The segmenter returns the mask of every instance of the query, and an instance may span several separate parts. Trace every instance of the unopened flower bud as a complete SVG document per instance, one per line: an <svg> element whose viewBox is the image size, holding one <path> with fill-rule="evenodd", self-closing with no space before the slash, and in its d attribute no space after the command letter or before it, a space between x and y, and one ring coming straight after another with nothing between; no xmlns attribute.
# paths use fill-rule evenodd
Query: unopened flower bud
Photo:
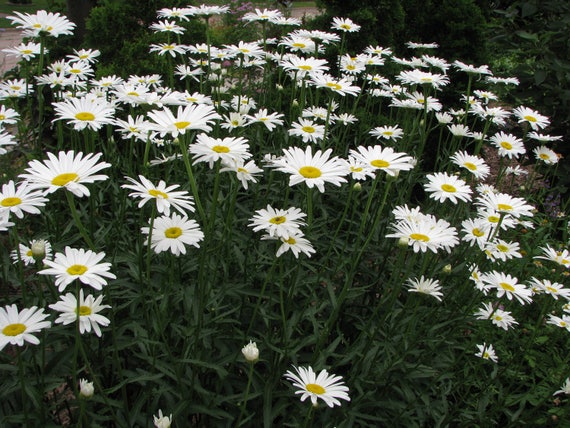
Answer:
<svg viewBox="0 0 570 428"><path fill-rule="evenodd" d="M259 351L255 342L250 341L247 345L242 348L242 353L247 361L253 363L254 363L258 360L259 356Z"/></svg>
<svg viewBox="0 0 570 428"><path fill-rule="evenodd" d="M400 237L398 241L398 246L401 247L407 247L409 244L409 238L405 237Z"/></svg>
<svg viewBox="0 0 570 428"><path fill-rule="evenodd" d="M86 399L90 399L94 394L94 389L93 382L89 382L85 379L80 379L79 382L80 392L79 394L81 398Z"/></svg>
<svg viewBox="0 0 570 428"><path fill-rule="evenodd" d="M442 271L444 274L448 274L451 273L452 269L452 268L451 264L447 264L443 267Z"/></svg>
<svg viewBox="0 0 570 428"><path fill-rule="evenodd" d="M354 182L353 189L354 191L359 192L362 190L362 186L360 182L356 182L355 184Z"/></svg>
<svg viewBox="0 0 570 428"><path fill-rule="evenodd" d="M31 245L31 250L32 256L35 260L40 261L44 259L46 255L46 241L44 240L36 240L38 241L33 241Z"/></svg>

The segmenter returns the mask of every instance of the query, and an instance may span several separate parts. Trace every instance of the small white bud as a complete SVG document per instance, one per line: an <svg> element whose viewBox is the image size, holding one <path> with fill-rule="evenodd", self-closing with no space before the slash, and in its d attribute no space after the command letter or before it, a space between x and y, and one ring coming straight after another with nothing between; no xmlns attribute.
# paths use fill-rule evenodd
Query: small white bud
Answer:
<svg viewBox="0 0 570 428"><path fill-rule="evenodd" d="M255 363L259 358L259 351L255 342L250 341L247 345L242 348L242 353L246 360L249 362Z"/></svg>

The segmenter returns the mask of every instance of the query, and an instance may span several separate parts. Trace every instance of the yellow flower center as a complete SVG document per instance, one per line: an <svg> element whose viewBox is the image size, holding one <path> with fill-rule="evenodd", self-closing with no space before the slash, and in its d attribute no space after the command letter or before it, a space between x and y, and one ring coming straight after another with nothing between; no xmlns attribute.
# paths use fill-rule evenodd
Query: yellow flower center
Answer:
<svg viewBox="0 0 570 428"><path fill-rule="evenodd" d="M522 117L526 120L530 122L537 122L537 118L533 116L527 115L526 116Z"/></svg>
<svg viewBox="0 0 570 428"><path fill-rule="evenodd" d="M7 197L0 202L0 205L6 207L10 207L18 205L22 202L20 198L16 197Z"/></svg>
<svg viewBox="0 0 570 428"><path fill-rule="evenodd" d="M77 181L79 177L78 174L74 173L64 173L58 175L52 179L51 184L55 185L56 186L64 186L73 181Z"/></svg>
<svg viewBox="0 0 570 428"><path fill-rule="evenodd" d="M500 244L496 246L497 249L502 252L507 252L509 251L509 247L505 245L501 244Z"/></svg>
<svg viewBox="0 0 570 428"><path fill-rule="evenodd" d="M554 294L558 293L558 289L557 289L553 287L552 287L549 286L545 287L549 292Z"/></svg>
<svg viewBox="0 0 570 428"><path fill-rule="evenodd" d="M0 114L0 121L7 119L6 118L6 116L2 114Z"/></svg>
<svg viewBox="0 0 570 428"><path fill-rule="evenodd" d="M184 121L179 121L181 122L177 122L174 124L177 129L183 129L187 128L190 124L190 122Z"/></svg>
<svg viewBox="0 0 570 428"><path fill-rule="evenodd" d="M351 28L351 26L347 24L342 24L341 23L340 28L346 30L350 30Z"/></svg>
<svg viewBox="0 0 570 428"><path fill-rule="evenodd" d="M485 359L489 359L490 357L489 353L486 351L485 351L483 355L484 360Z"/></svg>
<svg viewBox="0 0 570 428"><path fill-rule="evenodd" d="M238 167L237 170L238 173L248 173L248 170L244 168L240 167Z"/></svg>
<svg viewBox="0 0 570 428"><path fill-rule="evenodd" d="M230 151L230 149L226 146L217 145L213 147L212 146L212 150L217 153L229 153Z"/></svg>
<svg viewBox="0 0 570 428"><path fill-rule="evenodd" d="M285 222L286 221L286 217L284 216L275 216L269 220L270 223L275 224L281 224Z"/></svg>
<svg viewBox="0 0 570 428"><path fill-rule="evenodd" d="M349 70L354 70L357 68L354 65L350 64L346 66L346 69Z"/></svg>
<svg viewBox="0 0 570 428"><path fill-rule="evenodd" d="M477 169L476 165L470 162L465 162L463 165L468 169L472 171L478 170Z"/></svg>
<svg viewBox="0 0 570 428"><path fill-rule="evenodd" d="M311 179L320 177L322 174L320 169L312 166L304 166L299 169L299 173L305 178Z"/></svg>
<svg viewBox="0 0 570 428"><path fill-rule="evenodd" d="M148 192L150 195L156 198L161 197L159 198L168 199L168 195L165 193L159 190L155 189L150 189Z"/></svg>
<svg viewBox="0 0 570 428"><path fill-rule="evenodd" d="M360 172L364 169L361 167L355 167L351 166L350 168L351 172Z"/></svg>
<svg viewBox="0 0 570 428"><path fill-rule="evenodd" d="M304 48L307 46L303 43L297 42L298 43L293 43L293 45L291 46L298 48Z"/></svg>
<svg viewBox="0 0 570 428"><path fill-rule="evenodd" d="M80 74L82 70L80 69L74 68L76 69L69 69L69 72L75 74Z"/></svg>
<svg viewBox="0 0 570 428"><path fill-rule="evenodd" d="M32 250L31 249L26 252L26 256L31 257L33 256Z"/></svg>
<svg viewBox="0 0 570 428"><path fill-rule="evenodd" d="M512 206L507 204L503 204L499 203L497 206L497 209L500 211L510 211L514 208Z"/></svg>
<svg viewBox="0 0 570 428"><path fill-rule="evenodd" d="M500 282L499 284L503 289L511 292L515 291L515 288L511 285L507 283L503 282Z"/></svg>
<svg viewBox="0 0 570 428"><path fill-rule="evenodd" d="M494 319L498 321L500 321L504 318L499 315L494 315Z"/></svg>
<svg viewBox="0 0 570 428"><path fill-rule="evenodd" d="M484 236L484 232L482 231L478 228L474 228L472 231L473 235L477 237L481 237Z"/></svg>
<svg viewBox="0 0 570 428"><path fill-rule="evenodd" d="M79 315L82 316L87 316L91 315L92 311L90 307L88 306L83 306L83 305L79 307Z"/></svg>
<svg viewBox="0 0 570 428"><path fill-rule="evenodd" d="M312 66L308 65L299 65L298 68L305 71L309 71L312 70Z"/></svg>
<svg viewBox="0 0 570 428"><path fill-rule="evenodd" d="M127 95L130 96L138 97L140 95L135 91L130 91L132 92L128 92Z"/></svg>
<svg viewBox="0 0 570 428"><path fill-rule="evenodd" d="M446 192L453 193L454 193L458 190L452 185L448 184L443 184L441 187L442 190Z"/></svg>
<svg viewBox="0 0 570 428"><path fill-rule="evenodd" d="M421 98L417 99L417 102L421 104L424 104L425 103L425 99L424 98Z"/></svg>
<svg viewBox="0 0 570 428"><path fill-rule="evenodd" d="M292 237L290 237L286 240L282 240L286 243L290 245L294 245L296 244L296 240Z"/></svg>
<svg viewBox="0 0 570 428"><path fill-rule="evenodd" d="M306 385L306 388L309 392L320 395L324 394L326 392L324 388L321 385L311 383Z"/></svg>
<svg viewBox="0 0 570 428"><path fill-rule="evenodd" d="M383 135L388 136L392 136L393 134L393 132L391 131L384 131Z"/></svg>
<svg viewBox="0 0 570 428"><path fill-rule="evenodd" d="M494 223L498 223L500 219L499 217L495 216L489 216L488 218L489 222Z"/></svg>
<svg viewBox="0 0 570 428"><path fill-rule="evenodd" d="M421 80L419 81L426 83L430 83L434 80L430 77L423 77L419 79Z"/></svg>
<svg viewBox="0 0 570 428"><path fill-rule="evenodd" d="M166 50L170 50L174 49L174 45L165 45L164 48Z"/></svg>
<svg viewBox="0 0 570 428"><path fill-rule="evenodd" d="M334 90L341 90L342 88L343 87L339 84L335 82L328 82L327 81L326 86Z"/></svg>
<svg viewBox="0 0 570 428"><path fill-rule="evenodd" d="M544 153L540 153L539 156L542 160L549 160L550 158L548 154Z"/></svg>
<svg viewBox="0 0 570 428"><path fill-rule="evenodd" d="M21 334L26 331L26 327L24 324L20 323L13 323L15 324L10 324L5 327L2 329L2 333L6 336L17 336Z"/></svg>
<svg viewBox="0 0 570 428"><path fill-rule="evenodd" d="M76 114L75 117L77 120L86 121L91 121L95 120L95 115L89 112L80 112Z"/></svg>
<svg viewBox="0 0 570 428"><path fill-rule="evenodd" d="M424 242L429 242L430 240L430 239L427 235L418 233L411 233L409 237L414 240Z"/></svg>
<svg viewBox="0 0 570 428"><path fill-rule="evenodd" d="M182 229L178 227L171 227L167 229L166 229L164 233L164 234L166 238L175 239L182 235Z"/></svg>
<svg viewBox="0 0 570 428"><path fill-rule="evenodd" d="M507 150L511 150L513 146L509 142L505 141L504 141L500 143L500 146Z"/></svg>
<svg viewBox="0 0 570 428"><path fill-rule="evenodd" d="M387 161L379 159L375 159L370 162L371 165L377 168L386 168L390 166L390 163Z"/></svg>
<svg viewBox="0 0 570 428"><path fill-rule="evenodd" d="M303 128L302 126L302 131L306 132L307 133L313 133L315 132L315 128L311 126L304 126Z"/></svg>
<svg viewBox="0 0 570 428"><path fill-rule="evenodd" d="M87 266L76 264L75 264L67 268L67 273L71 275L83 275L88 270Z"/></svg>
<svg viewBox="0 0 570 428"><path fill-rule="evenodd" d="M33 51L29 49L24 49L20 52L24 55L28 55L33 53Z"/></svg>

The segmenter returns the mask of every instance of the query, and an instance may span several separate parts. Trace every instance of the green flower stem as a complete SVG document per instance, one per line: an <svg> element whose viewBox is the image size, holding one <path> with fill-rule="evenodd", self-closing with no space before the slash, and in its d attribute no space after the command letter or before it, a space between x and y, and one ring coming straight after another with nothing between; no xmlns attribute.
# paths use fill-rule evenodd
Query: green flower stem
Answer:
<svg viewBox="0 0 570 428"><path fill-rule="evenodd" d="M76 225L78 228L80 233L91 250L95 252L95 246L80 219L79 214L75 206L75 204L72 193L66 189L64 190L72 216Z"/></svg>
<svg viewBox="0 0 570 428"><path fill-rule="evenodd" d="M252 382L253 375L254 369L254 362L250 362L249 365L248 376L248 380L245 392L244 393L244 397L241 404L240 409L240 414L238 418L238 420L235 426L238 427L241 425L241 421L245 413L249 394Z"/></svg>
<svg viewBox="0 0 570 428"><path fill-rule="evenodd" d="M313 405L311 405L307 413L307 415L304 422L303 427L306 428L313 426L313 423L312 423L314 416L314 412L315 406Z"/></svg>
<svg viewBox="0 0 570 428"><path fill-rule="evenodd" d="M21 397L24 414L25 426L29 426L28 402L27 398L26 387L27 383L25 375L25 370L24 363L22 355L21 347L17 346L16 348L18 364L18 371L21 390Z"/></svg>
<svg viewBox="0 0 570 428"><path fill-rule="evenodd" d="M152 247L152 238L154 222L156 217L156 203L152 207L151 215L149 225L149 231L147 239L146 265L146 280L149 288L151 284L151 260L153 251L151 247Z"/></svg>
<svg viewBox="0 0 570 428"><path fill-rule="evenodd" d="M188 137L184 136L179 143L182 155L183 160L186 170L188 178L191 188L194 200L198 213L203 225L207 224L207 218L203 207L200 200L199 195L197 184L194 176L188 154L188 146L190 142Z"/></svg>
<svg viewBox="0 0 570 428"><path fill-rule="evenodd" d="M246 331L245 330L244 338L248 337L250 336L250 332L253 326L256 319L259 308L265 294L266 289L267 285L273 277L273 275L275 268L278 263L279 258L274 256L273 262L266 276L264 281L251 318L250 322Z"/></svg>

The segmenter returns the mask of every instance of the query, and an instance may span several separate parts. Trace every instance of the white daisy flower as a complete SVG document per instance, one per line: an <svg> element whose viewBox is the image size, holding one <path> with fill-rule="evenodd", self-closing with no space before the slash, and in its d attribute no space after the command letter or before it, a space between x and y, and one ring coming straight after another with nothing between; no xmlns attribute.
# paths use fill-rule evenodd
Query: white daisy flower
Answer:
<svg viewBox="0 0 570 428"><path fill-rule="evenodd" d="M307 224L302 220L307 216L299 208L291 207L285 210L271 207L269 204L265 209L260 209L256 211L254 216L250 220L249 226L256 232L263 231L267 233L270 237L283 238L287 239L292 235L297 235L301 232L300 228Z"/></svg>
<svg viewBox="0 0 570 428"><path fill-rule="evenodd" d="M227 164L235 162L244 161L250 158L248 140L241 137L214 138L202 133L197 136L196 141L189 146L189 152L195 156L194 160L194 164L201 162L207 162L210 168L213 168L215 162L220 161Z"/></svg>
<svg viewBox="0 0 570 428"><path fill-rule="evenodd" d="M299 118L297 122L292 123L292 128L288 130L288 134L294 136L298 136L302 138L303 142L308 143L316 143L324 138L325 126L316 123L311 120Z"/></svg>
<svg viewBox="0 0 570 428"><path fill-rule="evenodd" d="M50 316L44 313L44 309L39 309L35 306L18 311L17 306L14 304L0 308L0 352L8 344L23 346L25 342L36 345L40 343L38 338L33 334L51 326L51 322L44 320Z"/></svg>
<svg viewBox="0 0 570 428"><path fill-rule="evenodd" d="M438 280L426 278L422 275L419 279L417 278L410 278L407 280L408 292L414 292L429 295L435 298L439 301L443 301L442 300L443 293L441 291L441 287Z"/></svg>
<svg viewBox="0 0 570 428"><path fill-rule="evenodd" d="M182 216L174 213L169 216L162 216L155 218L153 226L151 240L151 247L157 254L165 251L169 251L176 256L187 253L185 245L191 245L199 249L199 242L203 240L204 235L196 221L188 218L186 215ZM150 229L149 227L142 227L141 232L148 236Z"/></svg>
<svg viewBox="0 0 570 428"><path fill-rule="evenodd" d="M109 176L96 174L101 170L110 167L111 164L104 162L97 163L102 155L100 152L95 154L90 153L83 157L83 152L78 152L77 154L73 151L64 152L60 151L57 156L51 153L47 153L48 159L41 162L37 160L33 160L28 163L28 168L24 169L27 173L18 176L28 181L31 189L43 189L46 194L52 193L61 188L65 188L78 197L89 196L91 191L83 184L106 180Z"/></svg>
<svg viewBox="0 0 570 428"><path fill-rule="evenodd" d="M116 279L115 275L108 270L111 268L111 263L106 262L100 263L105 256L105 252L96 253L90 250L77 249L66 246L65 253L56 253L53 261L44 259L44 263L48 268L37 273L44 275L52 275L56 277L55 284L60 292L64 291L67 286L78 278L83 284L88 285L97 290L101 290L109 282L104 278Z"/></svg>
<svg viewBox="0 0 570 428"><path fill-rule="evenodd" d="M0 192L0 213L5 212L12 213L21 219L24 217L24 212L31 214L40 214L40 210L39 207L43 207L48 200L42 196L44 192L38 191L34 191L28 186L27 182L23 182L16 188L14 181L11 180L7 183L2 185L2 188Z"/></svg>
<svg viewBox="0 0 570 428"><path fill-rule="evenodd" d="M139 175L140 184L134 179L129 177L125 177L131 184L125 184L120 187L135 191L128 196L141 198L137 208L143 207L149 200L155 200L158 213L169 216L171 207L185 215L185 210L194 212L193 198L189 195L187 191L175 191L180 185L172 185L168 186L162 179L156 186L142 175Z"/></svg>
<svg viewBox="0 0 570 428"><path fill-rule="evenodd" d="M115 109L112 104L103 99L89 96L80 98L69 98L65 101L53 103L56 117L53 121L64 120L73 125L75 130L82 130L88 127L93 130L99 130L103 125L110 124L114 124Z"/></svg>
<svg viewBox="0 0 570 428"><path fill-rule="evenodd" d="M411 170L414 166L413 158L405 153L395 152L391 147L383 148L379 145L369 147L359 146L357 150L351 149L350 154L356 159L371 166L376 170L380 170L384 171L389 175L393 177L397 176L400 171L404 171Z"/></svg>
<svg viewBox="0 0 570 428"><path fill-rule="evenodd" d="M459 199L468 203L471 199L472 190L464 181L457 177L446 173L435 173L426 175L428 182L424 185L424 189L429 193L429 197L443 203L448 199L456 205Z"/></svg>
<svg viewBox="0 0 570 428"><path fill-rule="evenodd" d="M484 343L481 345L476 345L478 349L478 351L475 355L478 357L497 363L498 362L498 358L492 345L491 344L487 345L488 344Z"/></svg>
<svg viewBox="0 0 570 428"><path fill-rule="evenodd" d="M80 288L79 295L79 303L73 293L68 293L60 297L59 301L48 306L53 310L61 313L55 321L56 324L68 325L76 322L79 315L79 330L81 334L93 332L100 338L102 334L100 326L106 327L110 324L110 320L99 313L103 309L111 308L111 306L101 304L103 298L103 294L96 298L91 295L84 296L84 290Z"/></svg>
<svg viewBox="0 0 570 428"><path fill-rule="evenodd" d="M305 401L309 397L313 406L316 406L319 398L323 400L329 407L340 406L340 399L350 401L350 398L348 394L349 388L345 386L341 376L329 375L328 370L323 370L317 375L310 366L306 368L293 366L296 373L289 371L284 375L288 380L292 382L294 387L299 388L294 394L301 394L301 401Z"/></svg>

